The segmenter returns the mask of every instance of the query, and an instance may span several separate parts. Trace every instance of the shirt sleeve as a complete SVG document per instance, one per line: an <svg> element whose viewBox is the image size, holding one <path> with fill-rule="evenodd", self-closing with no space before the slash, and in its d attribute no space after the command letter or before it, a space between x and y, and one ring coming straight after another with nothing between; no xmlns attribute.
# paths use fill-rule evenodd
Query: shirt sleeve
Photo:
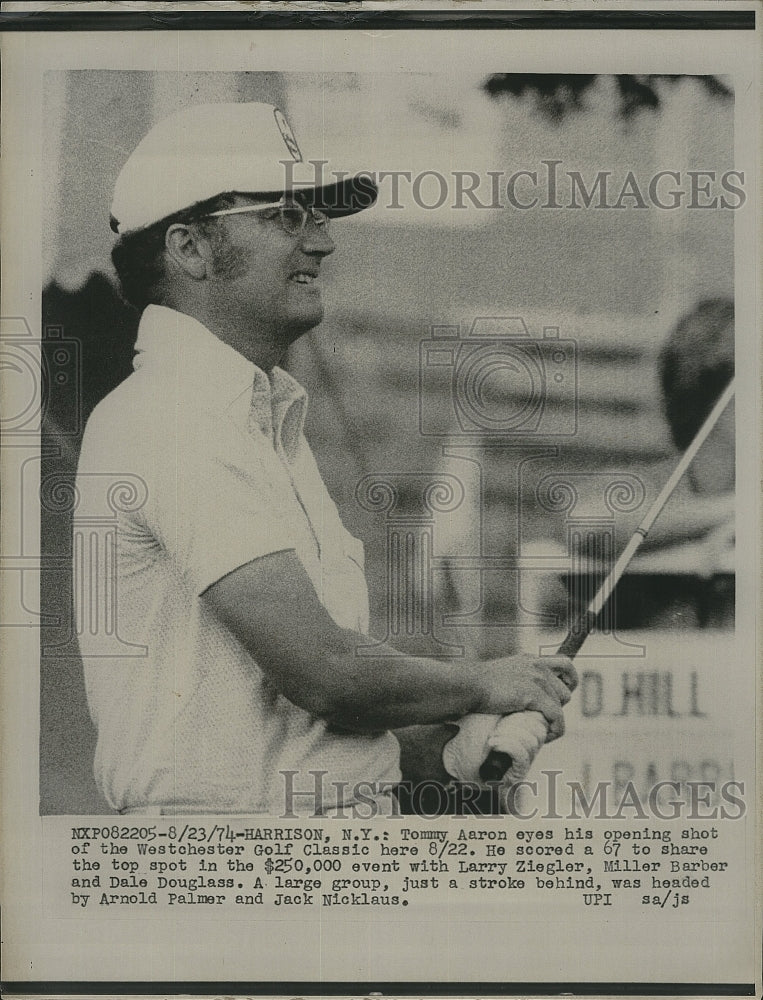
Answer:
<svg viewBox="0 0 763 1000"><path fill-rule="evenodd" d="M153 467L154 492L149 483L149 498L145 508L146 524L197 594L201 594L216 581L249 562L275 552L297 548L297 528L290 518L273 473L275 457L264 454L268 442L248 438L231 425L221 429L205 427L197 434L189 433Z"/></svg>

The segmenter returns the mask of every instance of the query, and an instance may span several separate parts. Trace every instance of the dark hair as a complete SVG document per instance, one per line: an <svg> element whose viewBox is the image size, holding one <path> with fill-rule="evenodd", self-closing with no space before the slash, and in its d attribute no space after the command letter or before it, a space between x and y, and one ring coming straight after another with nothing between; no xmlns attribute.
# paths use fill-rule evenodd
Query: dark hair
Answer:
<svg viewBox="0 0 763 1000"><path fill-rule="evenodd" d="M719 396L734 375L734 305L732 300L725 298L702 300L694 310L681 319L662 348L659 365L664 409L674 443L681 450L685 449L694 437Z"/></svg>
<svg viewBox="0 0 763 1000"><path fill-rule="evenodd" d="M218 220L205 220L209 213L233 206L235 199L233 193L224 193L166 217L144 228L122 235L112 249L111 258L118 277L122 297L130 304L139 310L143 310L148 304L160 302L162 284L166 276L164 255L166 230L170 225L195 223L202 227L212 227Z"/></svg>

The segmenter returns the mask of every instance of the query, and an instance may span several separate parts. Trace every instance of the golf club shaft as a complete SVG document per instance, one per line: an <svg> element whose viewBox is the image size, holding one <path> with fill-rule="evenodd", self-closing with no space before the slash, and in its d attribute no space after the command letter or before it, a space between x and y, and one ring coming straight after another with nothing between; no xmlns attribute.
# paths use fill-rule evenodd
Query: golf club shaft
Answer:
<svg viewBox="0 0 763 1000"><path fill-rule="evenodd" d="M620 579L680 481L736 392L733 378L713 407L711 411L678 463L644 518L635 530L628 543L603 582L586 610L578 614L556 654L574 659L594 627L602 610L611 596ZM484 781L500 781L512 764L511 755L495 749L490 752L480 768L480 778Z"/></svg>

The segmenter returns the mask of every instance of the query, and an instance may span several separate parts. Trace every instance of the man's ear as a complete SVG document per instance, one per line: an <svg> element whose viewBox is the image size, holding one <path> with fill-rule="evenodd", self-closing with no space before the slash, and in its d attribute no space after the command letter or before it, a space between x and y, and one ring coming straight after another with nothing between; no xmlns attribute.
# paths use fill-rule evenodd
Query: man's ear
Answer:
<svg viewBox="0 0 763 1000"><path fill-rule="evenodd" d="M165 248L170 259L184 273L196 280L203 280L207 275L211 252L209 241L202 237L194 227L188 224L174 224L168 227L165 236Z"/></svg>

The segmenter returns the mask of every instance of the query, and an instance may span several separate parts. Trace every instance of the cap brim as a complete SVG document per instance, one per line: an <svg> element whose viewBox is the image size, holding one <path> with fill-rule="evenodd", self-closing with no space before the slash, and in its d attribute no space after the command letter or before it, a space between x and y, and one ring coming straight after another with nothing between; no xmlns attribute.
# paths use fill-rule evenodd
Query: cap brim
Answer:
<svg viewBox="0 0 763 1000"><path fill-rule="evenodd" d="M340 217L355 214L373 206L378 198L378 187L372 175L360 173L329 185L316 185L314 175L308 180L305 172L300 179L294 178L288 188L260 187L256 190L248 183L237 184L230 188L231 192L245 193L270 200L277 200L287 194L298 194L305 203L321 210L331 217ZM123 234L139 230L162 220L150 220L126 226L112 214L110 223L113 232ZM180 211L188 211L225 191L213 194L204 193L203 198L162 217L168 219Z"/></svg>
<svg viewBox="0 0 763 1000"><path fill-rule="evenodd" d="M320 210L330 217L340 217L355 214L373 206L378 196L378 186L370 174L359 174L333 184L319 187L302 186L295 183L294 190L299 191L300 195L306 199L307 203Z"/></svg>

